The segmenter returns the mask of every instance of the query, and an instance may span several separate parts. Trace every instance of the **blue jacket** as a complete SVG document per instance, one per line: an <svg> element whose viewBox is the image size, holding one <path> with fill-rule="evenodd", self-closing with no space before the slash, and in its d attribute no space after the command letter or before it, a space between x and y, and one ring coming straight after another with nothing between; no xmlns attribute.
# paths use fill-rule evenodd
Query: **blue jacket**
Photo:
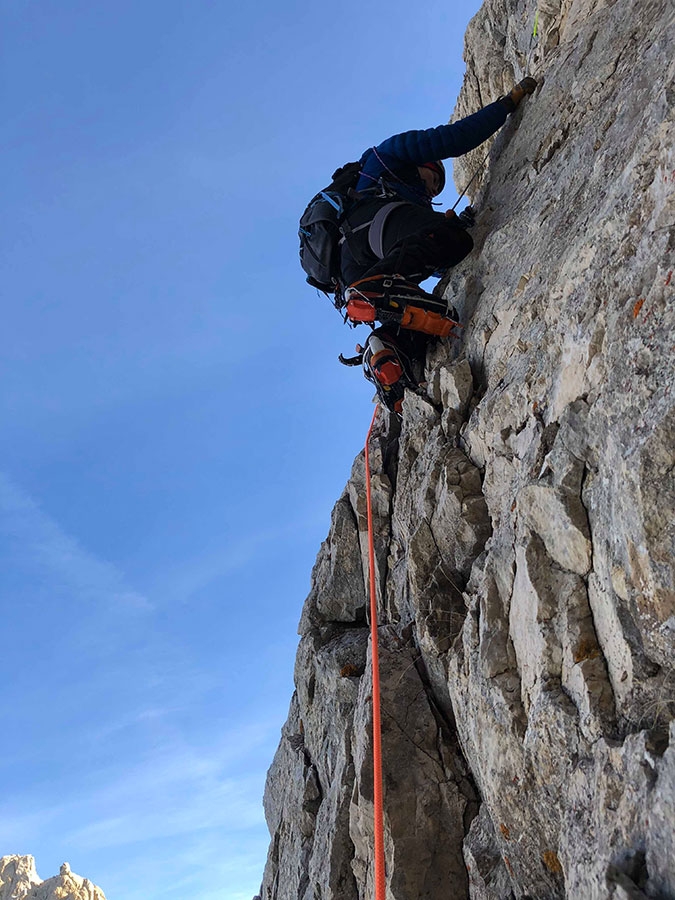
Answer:
<svg viewBox="0 0 675 900"><path fill-rule="evenodd" d="M462 155L476 148L499 129L504 123L508 114L506 106L498 100L477 112L454 123L423 130L413 130L392 136L364 153L360 160L362 168L356 190L360 192L379 192L381 180L388 190L405 200L422 205L432 205L416 167L425 163Z"/></svg>

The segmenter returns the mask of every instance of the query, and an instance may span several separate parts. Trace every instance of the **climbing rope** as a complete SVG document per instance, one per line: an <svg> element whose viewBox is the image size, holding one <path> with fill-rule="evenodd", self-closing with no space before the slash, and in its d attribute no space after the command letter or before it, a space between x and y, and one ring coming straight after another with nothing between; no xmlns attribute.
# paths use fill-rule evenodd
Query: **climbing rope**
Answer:
<svg viewBox="0 0 675 900"><path fill-rule="evenodd" d="M489 150L479 165L474 172L474 173L454 204L451 209L454 211L456 207L464 196L475 179L482 170L486 161L489 157L491 150Z"/></svg>
<svg viewBox="0 0 675 900"><path fill-rule="evenodd" d="M377 591L375 569L375 561L369 452L370 439L378 410L376 405L365 443L365 464L368 541L371 636L373 728L374 834L375 894L375 900L386 900L384 842L382 775L381 723L377 603Z"/></svg>

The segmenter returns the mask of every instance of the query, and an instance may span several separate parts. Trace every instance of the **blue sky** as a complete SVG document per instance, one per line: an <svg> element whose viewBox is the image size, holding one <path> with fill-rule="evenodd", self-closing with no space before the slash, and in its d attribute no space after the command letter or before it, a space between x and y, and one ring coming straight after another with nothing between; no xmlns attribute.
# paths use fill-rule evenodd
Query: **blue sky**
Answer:
<svg viewBox="0 0 675 900"><path fill-rule="evenodd" d="M237 4L188 0L0 0L4 179L0 417L0 547L4 740L0 752L0 853L32 853L44 879L65 860L104 889L110 900L249 900L259 887L268 841L261 805L263 785L290 699L297 624L316 552L370 420L372 392L358 371L338 366L336 355L351 352L361 333L348 330L328 302L305 285L297 260L297 220L310 196L327 182L333 169L394 132L446 122L462 81L462 33L478 2L343 2L339 7L298 2Z"/></svg>

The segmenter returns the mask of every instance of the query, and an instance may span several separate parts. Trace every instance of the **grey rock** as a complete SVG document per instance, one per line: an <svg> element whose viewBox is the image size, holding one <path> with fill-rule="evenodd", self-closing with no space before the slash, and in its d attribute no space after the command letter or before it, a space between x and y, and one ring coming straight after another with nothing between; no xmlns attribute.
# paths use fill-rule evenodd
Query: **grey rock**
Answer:
<svg viewBox="0 0 675 900"><path fill-rule="evenodd" d="M473 393L473 376L470 364L466 358L462 358L449 365L442 363L434 368L428 377L428 393L435 403L441 405L445 411L458 414L458 420L462 421L464 417Z"/></svg>
<svg viewBox="0 0 675 900"><path fill-rule="evenodd" d="M333 509L330 533L319 552L312 576L312 588L304 607L299 628L300 633L304 634L319 623L332 622L352 623L365 621L365 608L366 598L361 555L359 551L357 522L346 493Z"/></svg>
<svg viewBox="0 0 675 900"><path fill-rule="evenodd" d="M439 341L427 354L427 397L407 393L401 426L381 416L372 444L377 582L380 593L385 759L385 821L389 897L515 899L675 897L675 520L674 291L675 18L671 0L487 0L466 31L466 79L454 114L458 118L495 99L529 71L540 83L490 145L456 161L454 178L461 188L483 166L469 193L479 212L474 252L441 283L465 322L463 348ZM372 889L372 796L370 662L366 621L367 549L363 457L357 459L318 561L301 625L295 698L267 784L266 809L273 840L261 894L263 900L367 897ZM539 38L531 40L535 12L539 12Z"/></svg>
<svg viewBox="0 0 675 900"><path fill-rule="evenodd" d="M499 849L493 825L484 804L479 814L473 821L464 842L464 857L470 884L470 896L476 900L505 900L513 897L509 874Z"/></svg>
<svg viewBox="0 0 675 900"><path fill-rule="evenodd" d="M563 568L581 575L587 575L591 568L591 554L592 548L585 511L578 496L543 484L534 484L524 488L518 493L517 501L520 514L535 533L541 537L551 558Z"/></svg>
<svg viewBox="0 0 675 900"><path fill-rule="evenodd" d="M461 896L467 892L467 875L462 858L462 843L464 836L464 816L477 808L475 793L454 741L439 742L439 718L430 699L414 650L404 645L394 630L382 628L380 639L380 668L382 680L382 730L385 807L385 842L388 849L388 896L398 899L439 896L444 892ZM366 896L373 896L372 873L373 778L370 669L362 683L355 729L355 760L357 775L351 809L350 832L356 851L353 866L357 881Z"/></svg>

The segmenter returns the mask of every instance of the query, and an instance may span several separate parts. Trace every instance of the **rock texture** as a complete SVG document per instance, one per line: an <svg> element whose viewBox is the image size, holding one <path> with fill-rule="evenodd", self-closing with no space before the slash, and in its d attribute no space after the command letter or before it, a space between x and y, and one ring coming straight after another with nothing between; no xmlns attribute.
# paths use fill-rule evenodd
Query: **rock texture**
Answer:
<svg viewBox="0 0 675 900"><path fill-rule="evenodd" d="M10 855L0 858L0 900L106 900L103 891L86 878L82 878L71 871L68 862L61 865L59 875L43 881L39 878L35 866L35 859L31 856Z"/></svg>
<svg viewBox="0 0 675 900"><path fill-rule="evenodd" d="M674 8L671 0L487 0L466 33L467 73L455 114L461 116L503 93L529 70L541 84L500 132L471 190L479 214L475 252L441 284L467 323L463 345L440 343L427 354L427 397L407 395L402 425L382 415L372 442L377 568L383 614L381 628L388 900L548 898L675 898L675 411L673 403L675 244ZM317 561L300 628L295 697L266 786L265 806L272 842L260 895L265 900L353 900L372 897L372 791L369 648L366 615L366 530L363 461L359 456ZM486 153L484 149L456 162L455 178L463 188ZM530 38L537 10L540 35Z"/></svg>

